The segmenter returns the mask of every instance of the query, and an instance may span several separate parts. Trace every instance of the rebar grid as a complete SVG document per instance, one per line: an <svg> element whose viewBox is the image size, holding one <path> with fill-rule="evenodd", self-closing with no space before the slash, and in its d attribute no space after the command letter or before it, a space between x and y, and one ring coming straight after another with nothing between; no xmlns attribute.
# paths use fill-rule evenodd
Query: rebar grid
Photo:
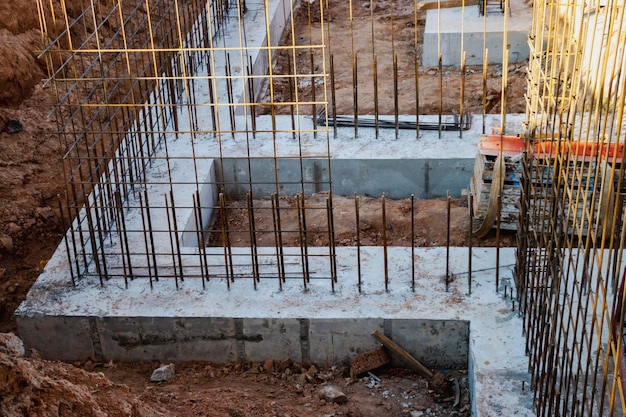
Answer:
<svg viewBox="0 0 626 417"><path fill-rule="evenodd" d="M337 279L330 138L347 116L337 115L335 58L343 65L351 61L353 98L351 119L356 136L360 125L382 129L415 129L417 139L421 130L457 130L461 137L472 121L465 113L465 59L461 59L456 118L444 117L442 76L445 69L439 64L438 123L420 121L419 86L418 16L423 4L411 0L408 15L404 5L391 5L385 18L373 19L374 2L370 2L371 48L365 53L372 62L371 71L359 74L358 61L364 59L354 42L353 14L363 13L363 4L350 4L348 16L335 16L328 2L259 1L149 0L81 0L67 1L37 0L43 40L53 39L43 52L59 103L54 110L59 129L67 191L60 206L72 220L64 241L73 283L86 278L98 278L101 284L110 279L149 280L151 286L161 279L220 278L228 285L235 277L252 279L254 286L262 278L276 278L280 286L288 279L300 280L305 288L310 279L327 279L333 288ZM413 43L410 53L400 58L393 29L388 52L376 33L394 26L399 14L411 21L407 25ZM359 91L371 87L393 97L393 108L386 117L380 111L376 98L374 115L361 115ZM399 83L399 72L414 72L408 84L415 96L415 110L402 109L400 97L408 85ZM248 214L245 228L228 223L236 204L242 204ZM256 226L256 214L270 209L274 224L268 231ZM306 42L296 37L295 14L304 14L308 33ZM351 51L333 50L333 38L349 35L352 41ZM350 23L349 32L332 33L328 22L338 18ZM393 72L380 76L377 71L378 58L393 59ZM297 230L286 230L281 223L294 210L299 218ZM232 240L238 232L248 235L249 246L243 253ZM324 236L326 251L310 250L311 236ZM275 237L272 245L262 248L258 243L264 233ZM287 57L286 71L278 72L274 65L279 56ZM312 225L308 219L314 213L323 213L323 225ZM297 247L288 247L282 240L290 234L297 234ZM387 225L384 193L382 197L382 225ZM311 141L324 144L313 152L305 144ZM380 232L385 254L387 246L386 227ZM501 92L502 111L506 111L506 87ZM295 199L293 207L283 206L285 196ZM487 62L486 58L482 84L486 95ZM356 196L355 224L359 224L359 200ZM327 195L322 201L310 198L314 192ZM386 261L382 275L388 284L389 267ZM412 259L407 264L415 281L415 267ZM483 116L490 111L482 98ZM357 232L357 248L363 243Z"/></svg>
<svg viewBox="0 0 626 417"><path fill-rule="evenodd" d="M624 224L624 167L622 163L624 114L624 92L622 75L626 67L623 38L625 33L623 2L569 2L535 2L527 101L526 137L529 148L536 151L525 154L517 272L518 293L524 318L530 367L537 411L539 416L607 416L622 415L625 402L623 329L624 325L623 256L625 231Z"/></svg>

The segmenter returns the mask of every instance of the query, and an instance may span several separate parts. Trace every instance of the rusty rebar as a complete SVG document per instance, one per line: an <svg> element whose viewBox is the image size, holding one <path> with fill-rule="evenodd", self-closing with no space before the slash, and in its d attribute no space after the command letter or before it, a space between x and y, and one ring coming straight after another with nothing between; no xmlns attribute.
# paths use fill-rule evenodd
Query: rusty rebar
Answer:
<svg viewBox="0 0 626 417"><path fill-rule="evenodd" d="M374 99L374 114L375 132L375 136L377 140L379 137L379 108L378 85L378 73L377 66L378 68L377 60L377 56L375 53L373 56L373 77Z"/></svg>
<svg viewBox="0 0 626 417"><path fill-rule="evenodd" d="M257 289L257 284L260 280L259 273L259 269L256 232L254 210L254 204L251 193L249 190L246 194L246 205L248 217L249 228L250 246L250 250L252 273L253 283L254 289Z"/></svg>
<svg viewBox="0 0 626 417"><path fill-rule="evenodd" d="M445 284L445 289L447 293L449 289L450 277L450 239L451 233L450 235L451 229L450 225L451 219L451 199L449 189L447 192L447 213L446 236L446 261Z"/></svg>
<svg viewBox="0 0 626 417"><path fill-rule="evenodd" d="M502 195L498 193L497 202L496 227L496 269L495 278L496 292L500 291L499 290L500 265L500 257L501 235L501 217L502 199Z"/></svg>
<svg viewBox="0 0 626 417"><path fill-rule="evenodd" d="M234 283L234 274L229 235L229 229L224 192L218 194L219 209L219 213L221 220L221 233L225 272L225 279L228 289L230 289L231 278Z"/></svg>
<svg viewBox="0 0 626 417"><path fill-rule="evenodd" d="M416 244L415 239L415 197L412 193L410 197L411 205L411 288L414 293L415 291L415 248Z"/></svg>
<svg viewBox="0 0 626 417"><path fill-rule="evenodd" d="M397 54L394 53L393 58L393 89L394 111L395 138L398 139L399 129L399 105L398 82L398 65Z"/></svg>
<svg viewBox="0 0 626 417"><path fill-rule="evenodd" d="M382 209L382 223L383 228L382 232L383 244L384 268L385 291L388 291L389 282L388 259L387 233L387 227L386 204L386 198L383 192L381 199Z"/></svg>
<svg viewBox="0 0 626 417"><path fill-rule="evenodd" d="M272 218L274 237L275 248L276 254L277 274L279 286L279 291L283 289L282 285L284 278L284 271L282 261L282 249L281 232L278 220L276 198L277 198L276 194L271 194L270 199L271 200Z"/></svg>
<svg viewBox="0 0 626 417"><path fill-rule="evenodd" d="M471 295L472 293L472 263L473 257L472 253L473 237L473 202L474 196L470 191L469 196L468 221L468 294Z"/></svg>
<svg viewBox="0 0 626 417"><path fill-rule="evenodd" d="M359 202L359 198L355 191L354 195L355 209L356 231L356 237L357 259L357 265L358 287L359 293L363 292L362 291L362 284L361 261L361 249L360 226L360 217Z"/></svg>

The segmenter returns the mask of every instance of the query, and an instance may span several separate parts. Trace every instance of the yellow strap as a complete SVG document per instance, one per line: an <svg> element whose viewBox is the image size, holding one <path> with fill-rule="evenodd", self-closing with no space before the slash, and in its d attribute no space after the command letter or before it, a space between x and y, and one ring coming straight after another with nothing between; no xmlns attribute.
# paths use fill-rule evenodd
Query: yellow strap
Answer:
<svg viewBox="0 0 626 417"><path fill-rule="evenodd" d="M472 231L473 235L479 238L484 237L490 230L496 220L498 209L498 196L501 195L504 183L506 168L502 151L496 159L494 165L491 185L490 189L488 209L482 223L479 228Z"/></svg>

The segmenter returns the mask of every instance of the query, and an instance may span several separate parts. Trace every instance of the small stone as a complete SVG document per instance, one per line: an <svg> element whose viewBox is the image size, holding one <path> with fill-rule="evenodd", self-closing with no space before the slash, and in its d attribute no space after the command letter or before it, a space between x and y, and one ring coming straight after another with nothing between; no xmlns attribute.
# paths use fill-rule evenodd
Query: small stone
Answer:
<svg viewBox="0 0 626 417"><path fill-rule="evenodd" d="M302 385L307 384L305 383L309 382L307 378L308 375L304 374L298 374L297 379L299 384L300 383Z"/></svg>
<svg viewBox="0 0 626 417"><path fill-rule="evenodd" d="M263 368L265 372L270 372L268 373L274 372L274 363L273 359L269 358L267 359L266 359L263 365Z"/></svg>
<svg viewBox="0 0 626 417"><path fill-rule="evenodd" d="M97 364L93 361L89 359L88 359L83 366L85 370L90 371L94 370L95 369Z"/></svg>
<svg viewBox="0 0 626 417"><path fill-rule="evenodd" d="M4 235L0 235L0 249L3 249L9 252L13 252L13 240L10 236L6 235L2 234Z"/></svg>
<svg viewBox="0 0 626 417"><path fill-rule="evenodd" d="M410 417L421 417L425 414L424 413L423 411L415 411L415 410L410 412Z"/></svg>
<svg viewBox="0 0 626 417"><path fill-rule="evenodd" d="M152 382L161 382L166 381L170 379L175 375L174 368L174 364L170 364L166 365L163 365L155 370L152 374L150 380Z"/></svg>
<svg viewBox="0 0 626 417"><path fill-rule="evenodd" d="M284 371L290 367L292 363L292 362L288 357L288 359L280 361L276 364L279 372L283 372Z"/></svg>
<svg viewBox="0 0 626 417"><path fill-rule="evenodd" d="M0 333L0 352L13 356L22 357L25 355L25 349L22 341L19 337L12 333Z"/></svg>
<svg viewBox="0 0 626 417"><path fill-rule="evenodd" d="M48 206L44 207L37 207L34 212L35 216L44 222L48 222L48 221L52 220L56 221L56 216L53 210Z"/></svg>
<svg viewBox="0 0 626 417"><path fill-rule="evenodd" d="M318 396L327 402L333 402L339 404L345 404L348 400L347 396L336 386L332 385L328 385L324 386L318 390Z"/></svg>

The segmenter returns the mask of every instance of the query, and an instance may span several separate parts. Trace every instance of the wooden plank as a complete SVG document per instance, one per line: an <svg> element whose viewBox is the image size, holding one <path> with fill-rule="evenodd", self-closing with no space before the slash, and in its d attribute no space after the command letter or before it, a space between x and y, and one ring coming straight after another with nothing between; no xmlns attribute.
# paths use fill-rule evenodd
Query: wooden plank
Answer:
<svg viewBox="0 0 626 417"><path fill-rule="evenodd" d="M383 334L377 330L372 333L372 334L377 340L393 353L399 356L411 369L425 377L432 378L433 375L431 371L422 364L405 350Z"/></svg>

